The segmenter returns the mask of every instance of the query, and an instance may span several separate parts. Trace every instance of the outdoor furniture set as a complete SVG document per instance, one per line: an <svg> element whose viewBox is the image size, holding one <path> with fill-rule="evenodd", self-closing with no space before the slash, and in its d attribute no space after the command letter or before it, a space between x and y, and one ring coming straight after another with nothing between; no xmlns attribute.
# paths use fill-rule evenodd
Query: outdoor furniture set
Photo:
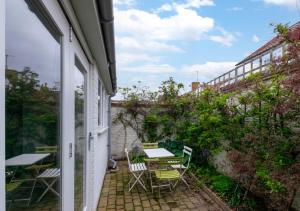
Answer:
<svg viewBox="0 0 300 211"><path fill-rule="evenodd" d="M57 181L60 175L60 168L51 168L54 164L56 156L57 150L57 146L47 146L43 147L35 147L35 153L22 154L8 159L5 162L6 168L11 170L6 172L6 184L7 202L10 202L9 209L13 202L20 201L27 201L27 206L29 206L32 200L32 196L36 187L37 182L41 183L44 189L43 193L40 196L37 201L38 203L45 196L47 192L51 191L59 197L59 194L53 187ZM22 196L17 198L13 195L22 189L27 189L26 194L18 194ZM20 178L17 177L18 173L22 175ZM30 182L32 183L30 186L26 185ZM47 160L47 162L43 161Z"/></svg>
<svg viewBox="0 0 300 211"><path fill-rule="evenodd" d="M150 187L153 194L153 188L158 188L160 198L160 189L163 187L168 187L170 191L174 189L180 181L181 181L189 187L187 181L183 178L189 166L192 154L192 150L190 147L184 146L181 157L177 157L171 152L164 148L159 148L157 143L143 143L143 151L147 158L144 158L144 162L132 163L129 157L129 153L126 147L125 152L128 162L129 170L132 176L129 182L129 191L131 191L136 184L140 184L143 189L147 191L146 185L142 178L143 175L146 171L148 174L148 178L150 182Z"/></svg>

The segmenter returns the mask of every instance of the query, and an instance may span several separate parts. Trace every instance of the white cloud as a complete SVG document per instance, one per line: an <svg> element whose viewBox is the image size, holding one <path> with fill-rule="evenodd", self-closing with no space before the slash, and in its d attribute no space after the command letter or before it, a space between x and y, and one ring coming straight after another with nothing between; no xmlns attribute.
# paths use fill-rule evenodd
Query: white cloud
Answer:
<svg viewBox="0 0 300 211"><path fill-rule="evenodd" d="M260 42L260 38L256 35L253 35L252 40L255 44L256 43Z"/></svg>
<svg viewBox="0 0 300 211"><path fill-rule="evenodd" d="M135 0L113 0L113 4L116 6L120 5L133 6L135 4Z"/></svg>
<svg viewBox="0 0 300 211"><path fill-rule="evenodd" d="M222 28L219 28L219 30L221 33L221 35L213 35L209 36L209 39L212 41L220 43L225 46L230 47L231 47L236 40L236 36L240 35L238 34L240 33L232 33L228 32Z"/></svg>
<svg viewBox="0 0 300 211"><path fill-rule="evenodd" d="M128 37L130 36L120 37L116 36L116 44L118 48L129 50L137 50L145 52L155 52L159 51L174 52L184 52L183 50L174 45L167 44L163 42L159 42L150 40L144 40L140 39L137 37Z"/></svg>
<svg viewBox="0 0 300 211"><path fill-rule="evenodd" d="M213 0L186 0L188 1L184 4L182 6L186 8L199 8L205 6L213 6L215 5Z"/></svg>
<svg viewBox="0 0 300 211"><path fill-rule="evenodd" d="M202 35L208 32L214 28L214 19L207 17L203 17L198 15L196 11L179 7L181 8L176 8L176 14L168 17L160 17L159 15L145 11L135 9L123 10L115 9L115 20L116 18L115 26L117 34L130 35L136 37L143 38L149 40L162 40L166 41L173 40L198 40L204 36Z"/></svg>
<svg viewBox="0 0 300 211"><path fill-rule="evenodd" d="M153 11L156 13L165 12L169 12L173 10L173 5L171 4L163 4L162 6L155 10Z"/></svg>
<svg viewBox="0 0 300 211"><path fill-rule="evenodd" d="M244 9L241 7L236 6L228 9L226 10L228 11L241 11Z"/></svg>
<svg viewBox="0 0 300 211"><path fill-rule="evenodd" d="M183 73L184 73L196 76L198 71L199 80L202 82L207 82L215 78L228 71L232 70L237 62L229 61L226 61L222 62L207 62L203 64L196 64L184 66L182 69Z"/></svg>
<svg viewBox="0 0 300 211"><path fill-rule="evenodd" d="M164 12L169 12L175 10L179 8L183 8L187 9L192 8L198 8L206 6L213 6L215 5L213 0L186 0L185 2L180 4L175 2L174 2L171 4L164 4L160 7L158 9L154 10L156 14L157 13Z"/></svg>
<svg viewBox="0 0 300 211"><path fill-rule="evenodd" d="M295 7L296 9L297 3L298 0L264 0L264 2L268 4L272 4L280 6Z"/></svg>
<svg viewBox="0 0 300 211"><path fill-rule="evenodd" d="M158 57L156 57L145 54L139 54L123 53L119 53L116 55L117 61L118 66L123 67L136 62L154 62L154 63L159 61L161 59Z"/></svg>
<svg viewBox="0 0 300 211"><path fill-rule="evenodd" d="M175 71L175 68L172 66L168 64L147 64L145 65L137 66L133 67L129 67L119 68L120 71L130 72L145 73L161 74L162 73L170 73Z"/></svg>

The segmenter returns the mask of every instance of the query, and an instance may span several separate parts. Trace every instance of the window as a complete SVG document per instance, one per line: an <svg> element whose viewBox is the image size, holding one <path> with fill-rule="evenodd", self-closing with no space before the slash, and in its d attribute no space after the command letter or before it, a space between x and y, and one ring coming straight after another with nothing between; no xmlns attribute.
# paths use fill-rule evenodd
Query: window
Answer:
<svg viewBox="0 0 300 211"><path fill-rule="evenodd" d="M283 49L284 48L280 47L273 51L273 55L272 53L273 59L277 60L275 59L280 59L282 57L283 53Z"/></svg>
<svg viewBox="0 0 300 211"><path fill-rule="evenodd" d="M43 10L38 1L6 0L6 25L5 30L6 38L5 42L6 54L6 82L5 86L6 96L5 100L6 108L6 135L5 139L6 151L6 167L5 172L6 177L7 211L11 207L20 211L24 207L29 210L38 209L48 209L50 207L56 210L60 208L60 176L59 172L60 168L60 138L61 131L60 127L61 89L61 35L47 16L47 12ZM46 181L51 189L45 189L45 186L36 185L35 179L43 171L51 172L48 168L52 168L51 176L54 176ZM26 205L30 205L28 209Z"/></svg>
<svg viewBox="0 0 300 211"><path fill-rule="evenodd" d="M98 94L97 98L98 108L98 126L101 126L102 122L102 108L101 104L102 94L102 85L100 80L98 80Z"/></svg>
<svg viewBox="0 0 300 211"><path fill-rule="evenodd" d="M105 127L106 125L105 126L106 111L106 105L105 107L106 103L106 92L104 87L102 87L102 126Z"/></svg>

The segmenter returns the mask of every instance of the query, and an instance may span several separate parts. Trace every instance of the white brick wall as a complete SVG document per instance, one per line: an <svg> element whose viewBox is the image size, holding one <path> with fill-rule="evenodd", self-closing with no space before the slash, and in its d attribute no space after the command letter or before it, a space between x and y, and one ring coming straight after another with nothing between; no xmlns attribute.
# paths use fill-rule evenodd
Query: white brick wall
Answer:
<svg viewBox="0 0 300 211"><path fill-rule="evenodd" d="M99 78L97 68L93 67L90 76L90 118L91 126L90 124L91 133L93 137L90 147L90 157L89 155L90 160L88 161L91 168L89 170L90 178L88 182L90 192L89 195L89 202L91 203L93 210L97 210L97 206L101 191L104 178L106 172L108 157L108 150L107 146L108 142L108 138L107 134L108 130L107 126L107 122L108 121L104 120L105 125L98 126L98 80ZM107 106L108 101L106 99L103 113L107 112L108 104ZM102 118L107 118L107 115L102 114Z"/></svg>
<svg viewBox="0 0 300 211"><path fill-rule="evenodd" d="M114 124L113 122L112 127L111 133L112 145L112 157L115 159L123 159L124 157L124 150L126 146L130 151L135 144L140 144L140 140L138 140L136 133L132 128L128 127L126 128L127 134L127 136L125 136L125 131L123 125L120 123ZM122 107L119 107L113 104L112 109L112 121L114 120L116 116L122 109Z"/></svg>

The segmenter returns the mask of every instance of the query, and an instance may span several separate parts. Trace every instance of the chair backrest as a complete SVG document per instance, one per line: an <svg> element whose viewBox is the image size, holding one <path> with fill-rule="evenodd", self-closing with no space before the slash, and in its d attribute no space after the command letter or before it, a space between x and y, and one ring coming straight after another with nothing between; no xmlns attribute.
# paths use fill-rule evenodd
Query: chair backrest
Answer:
<svg viewBox="0 0 300 211"><path fill-rule="evenodd" d="M183 157L186 157L187 155L188 159L186 167L188 167L190 163L192 155L192 150L193 152L192 148L188 147L189 146L184 146L183 153Z"/></svg>
<svg viewBox="0 0 300 211"><path fill-rule="evenodd" d="M159 158L158 164L159 164L160 169L166 169L171 168L171 165L182 165L183 159L183 157L167 157L165 158Z"/></svg>
<svg viewBox="0 0 300 211"><path fill-rule="evenodd" d="M38 146L40 147L35 147L35 153L56 153L58 150L58 146Z"/></svg>
<svg viewBox="0 0 300 211"><path fill-rule="evenodd" d="M153 149L158 148L158 143L157 142L155 143L145 143L141 144L143 145L143 149Z"/></svg>
<svg viewBox="0 0 300 211"><path fill-rule="evenodd" d="M132 170L130 169L131 167L130 168L131 163L129 157L129 153L127 148L125 148L125 152L128 163L129 169Z"/></svg>

